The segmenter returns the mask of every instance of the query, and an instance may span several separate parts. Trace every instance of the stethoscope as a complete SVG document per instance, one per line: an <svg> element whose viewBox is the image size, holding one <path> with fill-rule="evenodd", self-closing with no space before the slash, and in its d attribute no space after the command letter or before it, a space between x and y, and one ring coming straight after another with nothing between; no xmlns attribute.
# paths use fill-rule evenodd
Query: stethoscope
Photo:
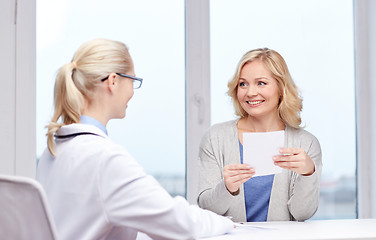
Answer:
<svg viewBox="0 0 376 240"><path fill-rule="evenodd" d="M84 135L92 135L101 136L99 135L94 133L88 132L77 132L79 133L75 133L66 135L56 135L56 133L54 137L58 139L62 139L73 138L77 136Z"/></svg>

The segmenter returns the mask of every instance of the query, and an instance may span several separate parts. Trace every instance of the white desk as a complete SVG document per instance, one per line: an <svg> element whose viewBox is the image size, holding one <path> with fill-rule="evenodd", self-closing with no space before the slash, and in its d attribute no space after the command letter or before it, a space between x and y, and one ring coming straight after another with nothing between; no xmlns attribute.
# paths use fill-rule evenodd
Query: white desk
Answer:
<svg viewBox="0 0 376 240"><path fill-rule="evenodd" d="M207 238L203 238L206 240L254 240L323 240L343 240L366 239L376 239L376 219L352 219L350 220L327 220L300 222L273 222L251 223L245 223L243 227L236 228L233 233L215 237Z"/></svg>

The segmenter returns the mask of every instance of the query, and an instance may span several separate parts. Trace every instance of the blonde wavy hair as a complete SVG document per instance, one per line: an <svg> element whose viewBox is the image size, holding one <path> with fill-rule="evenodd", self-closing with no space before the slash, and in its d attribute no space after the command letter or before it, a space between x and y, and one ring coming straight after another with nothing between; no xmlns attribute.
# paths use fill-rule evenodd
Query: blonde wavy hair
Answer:
<svg viewBox="0 0 376 240"><path fill-rule="evenodd" d="M299 95L299 92L290 74L286 63L281 55L276 51L266 48L258 48L250 51L243 55L237 66L235 74L228 84L228 95L232 98L235 110L236 116L244 117L248 115L246 111L241 106L237 97L238 85L241 70L242 70L245 64L257 60L261 61L267 69L269 69L272 75L277 81L281 95L278 109L278 113L281 120L287 125L294 128L299 128L301 121L300 113L302 110L302 99Z"/></svg>
<svg viewBox="0 0 376 240"><path fill-rule="evenodd" d="M111 73L126 73L133 69L133 63L128 51L127 46L123 43L116 41L105 39L95 39L82 44L74 55L72 61L62 66L58 71L55 82L54 91L54 114L48 126L47 139L48 148L51 154L55 156L55 143L54 136L57 130L64 125L80 122L80 115L85 102L89 102L95 98L95 90L101 80Z"/></svg>

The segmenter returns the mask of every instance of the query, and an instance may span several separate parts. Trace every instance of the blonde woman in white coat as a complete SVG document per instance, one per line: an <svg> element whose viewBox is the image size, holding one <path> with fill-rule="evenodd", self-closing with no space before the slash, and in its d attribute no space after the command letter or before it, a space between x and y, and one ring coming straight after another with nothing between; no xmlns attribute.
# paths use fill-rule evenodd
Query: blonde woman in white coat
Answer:
<svg viewBox="0 0 376 240"><path fill-rule="evenodd" d="M115 143L107 136L106 125L110 119L125 117L127 106L134 93L133 89L141 87L142 79L135 77L133 63L126 46L120 42L103 39L96 39L85 43L78 49L71 62L61 67L56 78L54 97L55 113L48 127L48 145L39 162L37 177L45 189L57 227L59 239L136 239L138 232L142 232L154 239L190 239L227 233L233 229L234 225L229 219L191 205L182 197L172 198L157 182L154 178L146 174L142 168L125 149Z"/></svg>

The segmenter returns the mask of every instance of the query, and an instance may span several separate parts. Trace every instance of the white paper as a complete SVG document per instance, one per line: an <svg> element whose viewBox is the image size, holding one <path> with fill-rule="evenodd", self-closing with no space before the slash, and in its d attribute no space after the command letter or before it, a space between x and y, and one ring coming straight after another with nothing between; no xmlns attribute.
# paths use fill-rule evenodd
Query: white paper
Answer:
<svg viewBox="0 0 376 240"><path fill-rule="evenodd" d="M253 223L246 222L248 223L235 223L236 229L238 230L242 230L242 229L251 231L260 230L277 230L277 228L265 227L260 226L256 225L251 224Z"/></svg>
<svg viewBox="0 0 376 240"><path fill-rule="evenodd" d="M283 169L275 165L272 157L276 155L280 155L279 149L284 147L284 131L273 131L275 132L252 133L243 133L243 163L248 164L255 169L255 176L260 176L268 175L280 173Z"/></svg>

